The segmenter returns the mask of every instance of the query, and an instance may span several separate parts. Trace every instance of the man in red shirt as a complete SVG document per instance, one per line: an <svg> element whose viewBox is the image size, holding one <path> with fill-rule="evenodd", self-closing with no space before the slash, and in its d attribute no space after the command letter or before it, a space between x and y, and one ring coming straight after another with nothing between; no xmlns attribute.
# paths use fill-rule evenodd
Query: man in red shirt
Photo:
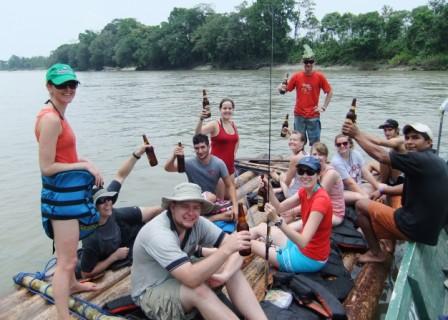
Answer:
<svg viewBox="0 0 448 320"><path fill-rule="evenodd" d="M313 71L313 66L315 61L313 52L308 45L304 45L305 50L302 59L304 66L304 70L293 74L287 82L280 85L278 89L281 94L291 91L296 90L296 101L294 111L294 130L298 131L305 135L309 141L310 145L320 140L321 125L320 120L320 113L324 112L329 105L332 95L332 89L325 76L321 72ZM323 90L326 95L323 105L319 105L319 100L320 90Z"/></svg>

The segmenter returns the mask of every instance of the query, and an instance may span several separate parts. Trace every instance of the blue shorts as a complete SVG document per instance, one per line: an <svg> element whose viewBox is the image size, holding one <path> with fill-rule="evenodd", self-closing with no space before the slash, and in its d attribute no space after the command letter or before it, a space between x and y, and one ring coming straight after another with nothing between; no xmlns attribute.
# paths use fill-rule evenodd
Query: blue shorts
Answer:
<svg viewBox="0 0 448 320"><path fill-rule="evenodd" d="M286 245L282 248L277 250L277 255L276 257L279 264L280 265L279 270L285 272L299 273L304 272L316 272L323 268L326 262L318 261L305 256L299 249L292 241L288 239Z"/></svg>
<svg viewBox="0 0 448 320"><path fill-rule="evenodd" d="M294 119L294 130L300 132L305 135L305 136L309 142L310 146L316 142L320 141L321 127L321 125L320 118L304 118L300 116L295 116Z"/></svg>

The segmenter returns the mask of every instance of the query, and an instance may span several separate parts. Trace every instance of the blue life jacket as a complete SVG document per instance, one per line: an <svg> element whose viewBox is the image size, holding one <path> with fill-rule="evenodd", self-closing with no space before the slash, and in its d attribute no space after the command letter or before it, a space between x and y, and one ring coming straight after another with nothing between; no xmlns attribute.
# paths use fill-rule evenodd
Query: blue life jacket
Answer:
<svg viewBox="0 0 448 320"><path fill-rule="evenodd" d="M80 239L84 238L94 231L98 224L99 218L99 214L93 202L92 192L92 188L94 184L94 176L89 172L85 170L71 170L58 173L52 176L42 176L41 207L42 221L44 229L48 237L53 238L53 232L50 220L67 220L76 219L79 221Z"/></svg>

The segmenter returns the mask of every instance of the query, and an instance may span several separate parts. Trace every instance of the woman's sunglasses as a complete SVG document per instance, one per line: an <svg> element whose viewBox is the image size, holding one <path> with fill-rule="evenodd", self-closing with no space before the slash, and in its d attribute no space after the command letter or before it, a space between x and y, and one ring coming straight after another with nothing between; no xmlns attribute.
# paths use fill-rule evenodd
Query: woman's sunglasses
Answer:
<svg viewBox="0 0 448 320"><path fill-rule="evenodd" d="M113 203L113 198L111 197L101 197L103 198L98 199L96 203L97 205L101 205L107 202L108 201L112 201Z"/></svg>
<svg viewBox="0 0 448 320"><path fill-rule="evenodd" d="M306 59L308 60L304 60L303 63L306 64L314 64L314 60L312 59Z"/></svg>
<svg viewBox="0 0 448 320"><path fill-rule="evenodd" d="M304 167L299 167L297 170L297 172L299 176L303 176L305 174L308 176L312 176L316 174L316 171L310 168Z"/></svg>
<svg viewBox="0 0 448 320"><path fill-rule="evenodd" d="M348 146L348 141L343 141L345 142L335 143L335 144L338 148L342 146L343 145L344 146Z"/></svg>
<svg viewBox="0 0 448 320"><path fill-rule="evenodd" d="M56 89L61 90L68 88L69 88L73 90L77 88L79 83L76 81L68 81L58 85L54 84L53 84Z"/></svg>

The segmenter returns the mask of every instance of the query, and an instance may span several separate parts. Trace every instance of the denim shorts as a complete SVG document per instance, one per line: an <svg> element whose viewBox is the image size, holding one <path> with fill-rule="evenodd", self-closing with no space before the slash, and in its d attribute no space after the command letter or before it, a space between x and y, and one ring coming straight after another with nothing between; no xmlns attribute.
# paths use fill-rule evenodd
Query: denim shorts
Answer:
<svg viewBox="0 0 448 320"><path fill-rule="evenodd" d="M300 116L295 116L294 119L294 130L298 131L305 135L305 136L309 142L310 146L316 142L320 141L321 127L321 125L320 118L304 118Z"/></svg>
<svg viewBox="0 0 448 320"><path fill-rule="evenodd" d="M276 257L279 264L279 270L285 272L291 272L295 273L306 272L316 272L323 268L326 262L327 261L318 261L305 256L299 249L292 241L288 239L286 245L282 248L277 250L277 255Z"/></svg>

